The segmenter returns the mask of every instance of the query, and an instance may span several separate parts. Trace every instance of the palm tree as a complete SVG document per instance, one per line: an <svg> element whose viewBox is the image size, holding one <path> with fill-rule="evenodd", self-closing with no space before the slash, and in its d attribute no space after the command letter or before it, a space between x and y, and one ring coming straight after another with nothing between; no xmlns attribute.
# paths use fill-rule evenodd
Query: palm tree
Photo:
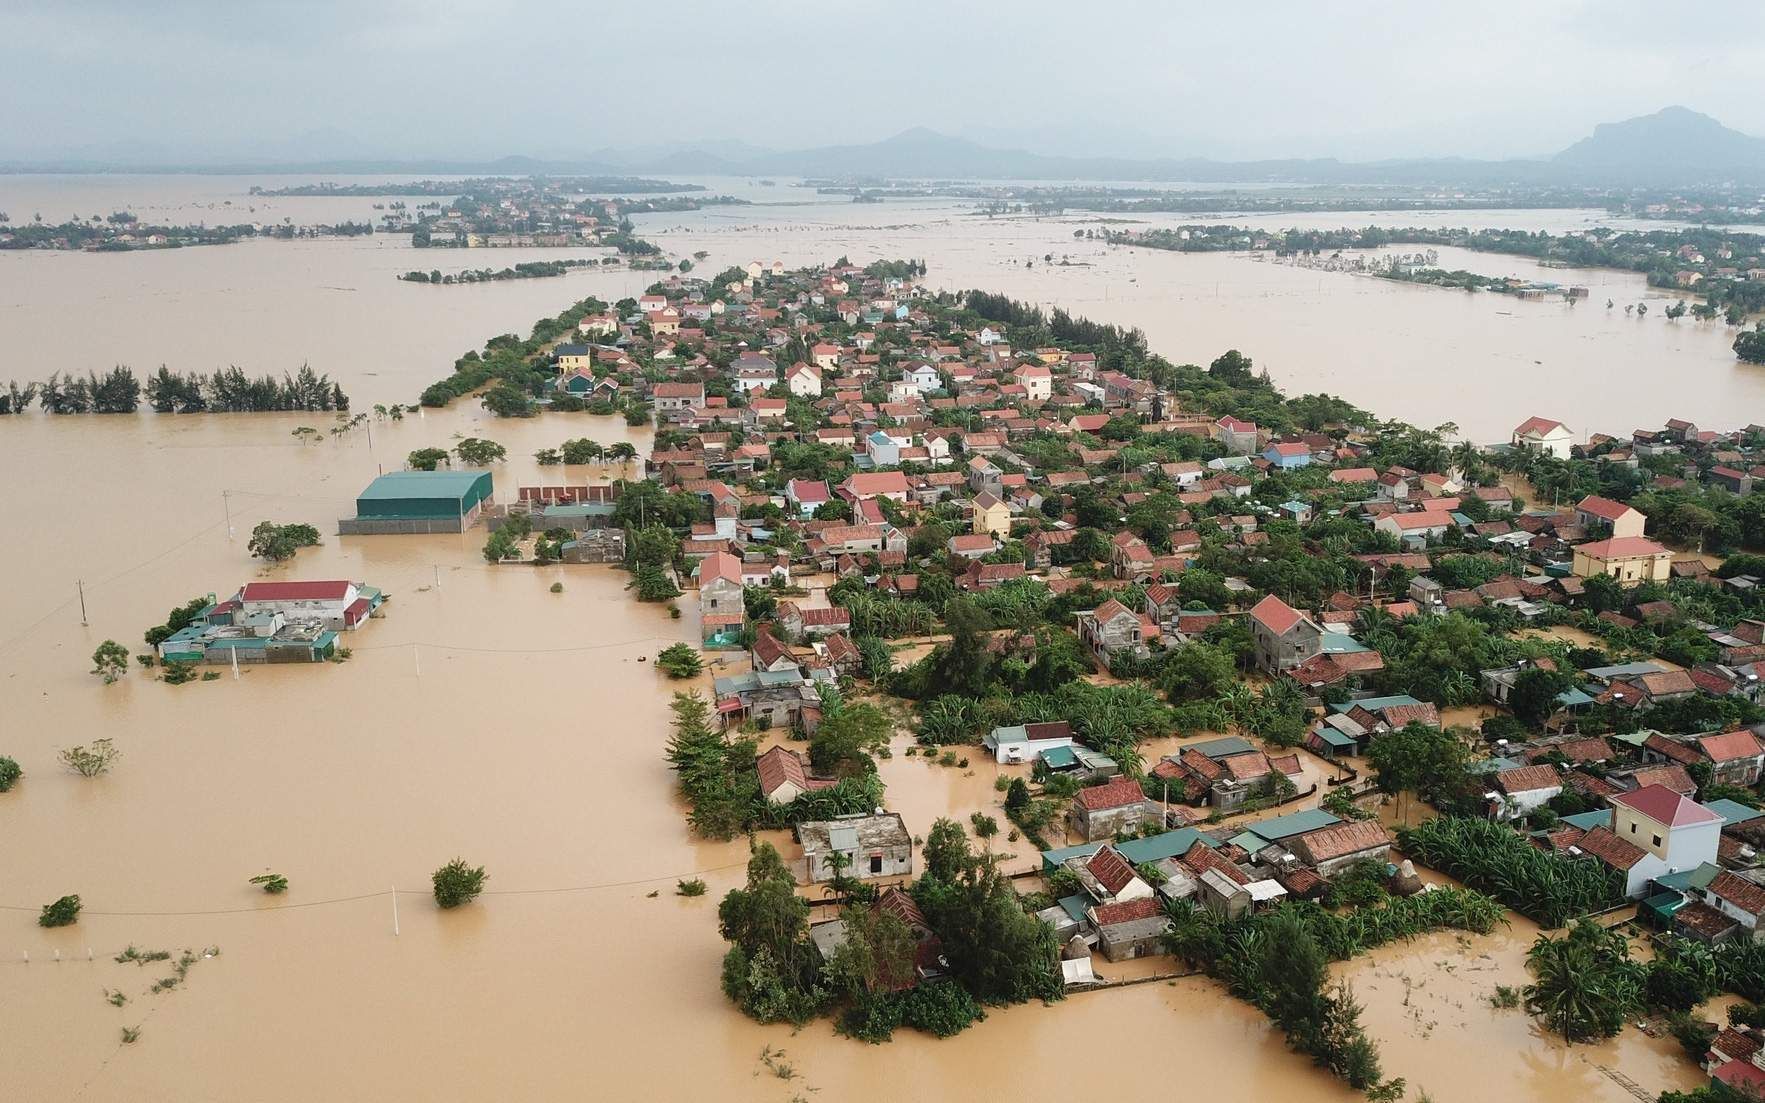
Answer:
<svg viewBox="0 0 1765 1103"><path fill-rule="evenodd" d="M628 471L630 462L637 456L637 449L629 442L621 441L613 444L605 450L605 455L610 459L618 460L621 464L623 469Z"/></svg>

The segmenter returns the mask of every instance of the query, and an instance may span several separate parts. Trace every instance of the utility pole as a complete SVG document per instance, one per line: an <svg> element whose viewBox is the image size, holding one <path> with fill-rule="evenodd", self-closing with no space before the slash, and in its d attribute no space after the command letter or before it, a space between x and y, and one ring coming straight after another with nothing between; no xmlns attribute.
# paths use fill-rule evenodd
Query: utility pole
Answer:
<svg viewBox="0 0 1765 1103"><path fill-rule="evenodd" d="M394 933L397 937L400 933L400 928L397 901L397 893L396 886L393 886L391 891Z"/></svg>
<svg viewBox="0 0 1765 1103"><path fill-rule="evenodd" d="M85 601L83 591L83 580L77 580L82 619L82 626L89 626Z"/></svg>
<svg viewBox="0 0 1765 1103"><path fill-rule="evenodd" d="M226 521L227 532L229 540L233 537L234 531L230 516L230 490L223 489L222 493L223 501L224 514Z"/></svg>

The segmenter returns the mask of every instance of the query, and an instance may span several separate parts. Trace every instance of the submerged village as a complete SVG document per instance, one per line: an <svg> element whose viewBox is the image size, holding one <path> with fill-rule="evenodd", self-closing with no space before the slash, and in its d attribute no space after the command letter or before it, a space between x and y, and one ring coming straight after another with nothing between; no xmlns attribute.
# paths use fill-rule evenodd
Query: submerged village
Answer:
<svg viewBox="0 0 1765 1103"><path fill-rule="evenodd" d="M1353 992L1329 968L1403 938L1537 923L1528 986L1487 991L1491 1014L1525 1015L1570 1044L1640 1029L1675 1038L1709 1083L1674 1099L1749 1099L1765 1079L1765 492L1765 426L1700 426L1676 419L1611 434L1516 394L1510 438L1486 443L1391 421L1327 395L1285 396L1238 350L1202 366L1169 363L1140 334L981 292L934 292L917 261L840 261L816 268L756 262L699 277L685 264L634 300L589 301L463 358L421 397L426 408L477 400L500 419L615 413L656 433L649 455L579 437L536 457L557 478L498 487L502 446L480 438L419 452L359 490L339 537L481 532L488 567L586 563L630 572L629 598L699 617L700 645L674 644L649 659L673 699L673 730L653 733L695 834L751 842L746 879L716 907L728 951L714 984L754 1020L802 1025L821 1017L856 1043L985 1028L986 1009L1202 974L1263 1013L1296 1051L1375 1100L1415 1097L1385 1072ZM299 552L318 532L265 523L251 550L289 573L176 608L138 660L184 680L197 668L347 659L346 638L394 609L370 581L300 577ZM921 825L902 816L878 762L897 755L984 779L994 807ZM485 873L458 862L436 873L436 902L453 907L477 896ZM129 655L97 659L108 683Z"/></svg>

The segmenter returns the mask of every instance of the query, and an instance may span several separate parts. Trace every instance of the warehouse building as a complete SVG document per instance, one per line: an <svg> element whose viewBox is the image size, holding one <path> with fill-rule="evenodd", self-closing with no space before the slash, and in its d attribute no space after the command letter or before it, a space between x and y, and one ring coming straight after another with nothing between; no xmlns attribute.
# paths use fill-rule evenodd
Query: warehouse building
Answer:
<svg viewBox="0 0 1765 1103"><path fill-rule="evenodd" d="M461 532L470 527L493 498L492 475L487 471L404 471L379 476L357 497L357 517L338 520L339 535L415 534Z"/></svg>

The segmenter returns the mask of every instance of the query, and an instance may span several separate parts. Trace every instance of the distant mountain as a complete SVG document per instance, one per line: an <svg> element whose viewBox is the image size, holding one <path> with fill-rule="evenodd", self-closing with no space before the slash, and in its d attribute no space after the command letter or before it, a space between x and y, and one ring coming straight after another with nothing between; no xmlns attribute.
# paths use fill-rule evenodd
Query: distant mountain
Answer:
<svg viewBox="0 0 1765 1103"><path fill-rule="evenodd" d="M920 127L875 142L787 151L768 150L737 141L682 142L598 149L579 159L512 156L496 160L376 159L344 151L175 163L177 156L73 155L57 162L0 164L0 172L87 172L128 171L375 174L380 173L798 176L855 179L962 179L1359 185L1448 186L1682 186L1725 181L1765 184L1765 141L1725 127L1714 119L1682 107L1669 107L1655 114L1598 126L1593 134L1550 158L1493 161L1446 158L1349 162L1325 158L1231 162L1194 158L1072 157L995 147ZM347 137L331 131L298 136L296 146L311 150L348 147Z"/></svg>
<svg viewBox="0 0 1765 1103"><path fill-rule="evenodd" d="M1551 163L1584 171L1645 176L1754 177L1765 173L1765 139L1753 137L1727 127L1711 117L1680 106L1672 106L1650 115L1596 126L1593 133L1554 156Z"/></svg>

